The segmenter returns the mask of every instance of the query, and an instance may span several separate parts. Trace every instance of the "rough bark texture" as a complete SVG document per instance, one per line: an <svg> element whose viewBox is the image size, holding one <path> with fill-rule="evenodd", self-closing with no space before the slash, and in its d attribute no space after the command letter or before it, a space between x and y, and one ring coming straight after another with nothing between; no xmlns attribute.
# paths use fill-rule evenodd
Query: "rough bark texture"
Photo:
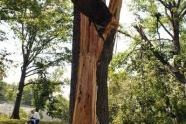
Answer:
<svg viewBox="0 0 186 124"><path fill-rule="evenodd" d="M96 72L97 62L102 49L103 43L103 42L98 36L93 23L91 23L89 19L81 13L80 33L80 48L78 76L77 90L73 119L73 124L95 124L96 122L96 76Z"/></svg>
<svg viewBox="0 0 186 124"><path fill-rule="evenodd" d="M108 101L108 90L107 83L108 73L108 69L110 62L112 58L114 45L115 37L115 31L112 31L108 39L106 41L104 45L103 51L99 61L99 63L97 67L97 83L98 87L97 96L97 102L96 111L98 119L100 124L108 124L109 122L109 118Z"/></svg>
<svg viewBox="0 0 186 124"><path fill-rule="evenodd" d="M112 30L110 34L106 40L104 44L102 53L100 58L99 63L97 67L97 83L98 87L97 96L97 104L96 108L97 112L97 116L100 124L108 124L109 122L109 117L108 100L108 88L107 84L108 72L108 68L113 55L113 50L115 41L115 37L116 31ZM121 4L122 6L122 1L119 1L120 3L117 9L113 14L116 18L118 21L120 17Z"/></svg>
<svg viewBox="0 0 186 124"><path fill-rule="evenodd" d="M76 7L74 7L74 13L73 30L73 35L72 52L72 62L71 73L71 77L70 94L70 99L69 114L70 114L69 123L70 124L72 123L73 114L75 103L75 97L76 89L77 77L78 71L79 55L79 49L80 33L80 14Z"/></svg>
<svg viewBox="0 0 186 124"><path fill-rule="evenodd" d="M80 48L79 59L78 74L78 78L76 87L76 91L75 106L73 116L73 124L96 124L96 102L97 96L96 77L97 63L100 57L103 47L104 43L97 33L93 23L85 15L81 14L80 29ZM111 0L111 4L109 7L111 13L114 14L117 10L118 6L120 6L121 2L115 0ZM112 21L114 22L112 19L111 21L106 28L108 30L103 34L106 38L110 32L109 30L111 30L112 26Z"/></svg>
<svg viewBox="0 0 186 124"><path fill-rule="evenodd" d="M16 101L14 107L11 117L13 119L20 119L19 113L21 101L23 93L24 85L25 78L26 74L26 67L23 67L21 74L21 77L19 83L18 92L16 97Z"/></svg>
<svg viewBox="0 0 186 124"><path fill-rule="evenodd" d="M72 0L72 1L77 7L81 12L82 13L88 17L92 21L96 24L100 26L104 27L109 23L112 16L105 3L101 0Z"/></svg>
<svg viewBox="0 0 186 124"><path fill-rule="evenodd" d="M173 38L174 48L174 52L175 54L179 54L180 52L180 46L179 35L180 35L179 31L180 25L179 27L180 24L179 23L178 16L177 18L175 14L175 19L173 21L173 25L172 23L173 27L173 34L174 32Z"/></svg>

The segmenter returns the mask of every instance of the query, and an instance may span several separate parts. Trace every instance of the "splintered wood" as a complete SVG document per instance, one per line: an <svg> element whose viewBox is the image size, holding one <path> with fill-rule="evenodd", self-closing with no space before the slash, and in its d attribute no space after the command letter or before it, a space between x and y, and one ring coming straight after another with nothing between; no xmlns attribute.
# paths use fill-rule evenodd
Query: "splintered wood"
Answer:
<svg viewBox="0 0 186 124"><path fill-rule="evenodd" d="M98 57L101 51L103 44L103 42L98 36L94 26L89 20L87 17L81 14L81 24L80 28L81 32L80 41L80 49L79 64L77 89L75 106L73 120L73 124L95 124L96 122L96 70Z"/></svg>
<svg viewBox="0 0 186 124"><path fill-rule="evenodd" d="M99 37L97 32L92 22L90 22L89 18L81 14L80 29L80 49L79 62L78 79L76 88L76 92L75 105L73 117L73 124L96 124L96 100L97 96L96 81L96 75L97 63L102 51L104 43L104 41ZM122 0L111 0L111 4L110 10L113 15L119 10L120 10L121 6L122 5L120 5ZM105 36L106 38L109 33L108 31L104 36ZM117 4L114 3L116 2Z"/></svg>

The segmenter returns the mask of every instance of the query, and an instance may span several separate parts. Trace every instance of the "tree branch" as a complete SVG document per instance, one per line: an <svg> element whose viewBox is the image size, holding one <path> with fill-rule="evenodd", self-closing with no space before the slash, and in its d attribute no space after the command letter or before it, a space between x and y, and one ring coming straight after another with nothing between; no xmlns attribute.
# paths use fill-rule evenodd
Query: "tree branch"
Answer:
<svg viewBox="0 0 186 124"><path fill-rule="evenodd" d="M37 72L34 72L34 73L24 76L27 77L37 74Z"/></svg>
<svg viewBox="0 0 186 124"><path fill-rule="evenodd" d="M177 4L177 8L181 7L180 6L181 0L178 0Z"/></svg>
<svg viewBox="0 0 186 124"><path fill-rule="evenodd" d="M42 82L40 83L36 83L30 82L23 85L26 86L34 84L42 84ZM52 85L64 85L66 83L62 82L58 82L60 83L52 83Z"/></svg>
<svg viewBox="0 0 186 124"><path fill-rule="evenodd" d="M22 47L23 60L24 60L25 51L24 46L24 25L25 24L21 23L21 30L22 40L21 49Z"/></svg>
<svg viewBox="0 0 186 124"><path fill-rule="evenodd" d="M36 68L31 70L30 70L26 72L26 75L32 72L40 69L41 68Z"/></svg>
<svg viewBox="0 0 186 124"><path fill-rule="evenodd" d="M162 0L158 0L164 7L169 8L168 4L166 3Z"/></svg>
<svg viewBox="0 0 186 124"><path fill-rule="evenodd" d="M168 61L166 61L162 55L151 46L153 46L150 41L145 34L142 28L143 27L135 26L135 28L140 35L142 39L146 41L151 47L151 50L153 54L162 64L168 68L171 73L180 83L185 84L186 84L186 79L184 73L183 73L178 69L170 65Z"/></svg>
<svg viewBox="0 0 186 124"><path fill-rule="evenodd" d="M171 17L168 13L166 7L165 9L165 13L169 20L172 21Z"/></svg>
<svg viewBox="0 0 186 124"><path fill-rule="evenodd" d="M186 14L186 7L184 11L180 16L180 18L183 18Z"/></svg>
<svg viewBox="0 0 186 124"><path fill-rule="evenodd" d="M41 52L44 48L44 47L48 45L48 43L54 39L55 39L55 37L51 37L53 38L42 40L44 41L40 41L40 42L44 43L40 45L42 46L39 46L37 51L33 52L34 53L30 56L29 60L32 61L34 60L37 55L41 53Z"/></svg>
<svg viewBox="0 0 186 124"><path fill-rule="evenodd" d="M173 34L172 35L169 31L161 21L159 21L164 30L173 38L174 37Z"/></svg>
<svg viewBox="0 0 186 124"><path fill-rule="evenodd" d="M186 2L184 2L183 8L181 10L178 15L181 20L186 14Z"/></svg>
<svg viewBox="0 0 186 124"><path fill-rule="evenodd" d="M171 41L172 43L173 40L166 38L162 38L158 39L153 39L148 41Z"/></svg>

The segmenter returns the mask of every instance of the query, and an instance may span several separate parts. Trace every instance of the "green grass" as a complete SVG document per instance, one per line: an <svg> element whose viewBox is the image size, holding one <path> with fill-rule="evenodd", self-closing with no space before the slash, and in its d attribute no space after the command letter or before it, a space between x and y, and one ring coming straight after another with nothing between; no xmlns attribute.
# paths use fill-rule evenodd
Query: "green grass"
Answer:
<svg viewBox="0 0 186 124"><path fill-rule="evenodd" d="M25 124L26 122L26 120L16 120L10 119L12 120L0 120L0 124ZM39 124L66 124L62 122L45 122L41 121Z"/></svg>

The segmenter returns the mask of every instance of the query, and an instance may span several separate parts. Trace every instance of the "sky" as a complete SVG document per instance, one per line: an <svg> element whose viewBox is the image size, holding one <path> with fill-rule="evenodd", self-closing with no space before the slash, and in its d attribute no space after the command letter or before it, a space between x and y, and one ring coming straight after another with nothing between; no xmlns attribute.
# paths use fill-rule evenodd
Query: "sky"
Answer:
<svg viewBox="0 0 186 124"><path fill-rule="evenodd" d="M12 32L10 28L6 23L2 23L1 25L0 23L0 29L5 29L3 30L7 32L6 35L8 36L8 40L7 40L2 43L1 44L0 49L4 48L13 53L15 53L9 57L17 63L11 66L11 68L9 68L7 73L7 77L4 78L4 81L8 83L17 83L19 80L21 72L20 69L20 64L19 64L22 60L21 52L20 49L21 47L19 42L14 35L13 30ZM131 23L133 23L135 19L134 18L133 14L129 11L128 2L129 4L130 0L123 0L123 2L120 17L120 25L124 26L123 27L128 29ZM121 34L117 34L116 42L115 47L114 53L117 53L125 50L129 47L130 43L129 39L127 39ZM69 78L70 79L71 72L70 71L70 65L67 65L64 76ZM69 87L65 87L63 91L65 92L63 94L67 99L69 95Z"/></svg>

